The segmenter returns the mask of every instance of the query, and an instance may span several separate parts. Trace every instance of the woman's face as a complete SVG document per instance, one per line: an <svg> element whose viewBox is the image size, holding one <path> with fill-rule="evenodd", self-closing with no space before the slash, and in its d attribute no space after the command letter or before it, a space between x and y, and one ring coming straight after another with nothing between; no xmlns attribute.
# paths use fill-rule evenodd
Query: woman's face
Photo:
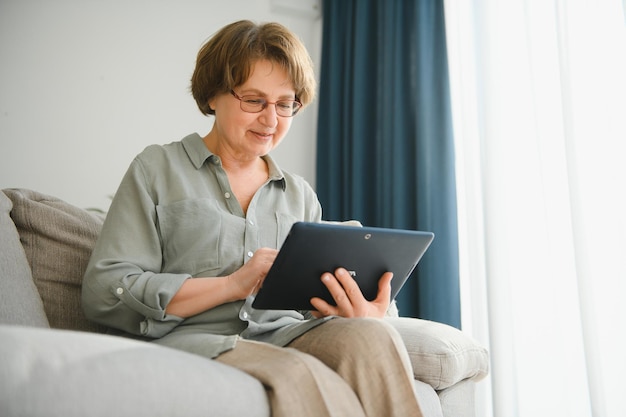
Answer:
<svg viewBox="0 0 626 417"><path fill-rule="evenodd" d="M215 121L213 132L217 135L214 139L218 148L212 150L224 156L225 151L229 156L238 160L249 160L265 155L278 145L291 127L292 117L282 117L277 115L275 105L269 104L265 109L258 113L248 113L240 109L240 101L231 94L222 94L213 99L210 104L215 111ZM266 60L260 60L254 64L251 75L245 83L233 89L239 97L246 96L259 96L272 103L282 99L295 99L295 91L285 70L279 65Z"/></svg>

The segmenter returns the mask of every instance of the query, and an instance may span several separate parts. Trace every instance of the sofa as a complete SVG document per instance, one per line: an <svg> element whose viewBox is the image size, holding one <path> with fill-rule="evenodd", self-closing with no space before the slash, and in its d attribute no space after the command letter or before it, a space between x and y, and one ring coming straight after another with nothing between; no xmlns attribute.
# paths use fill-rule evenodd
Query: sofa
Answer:
<svg viewBox="0 0 626 417"><path fill-rule="evenodd" d="M0 389L0 415L5 417L20 416L91 416L131 415L135 417L180 416L228 416L266 417L271 415L264 388L260 382L239 370L206 358L134 338L90 322L85 318L80 305L81 280L104 218L104 213L79 208L54 197L26 189L5 189L0 192ZM489 357L485 348L458 329L436 322L398 317L396 309L386 318L397 328L406 343L414 369L415 388L425 417L474 417L474 386L488 373Z"/></svg>

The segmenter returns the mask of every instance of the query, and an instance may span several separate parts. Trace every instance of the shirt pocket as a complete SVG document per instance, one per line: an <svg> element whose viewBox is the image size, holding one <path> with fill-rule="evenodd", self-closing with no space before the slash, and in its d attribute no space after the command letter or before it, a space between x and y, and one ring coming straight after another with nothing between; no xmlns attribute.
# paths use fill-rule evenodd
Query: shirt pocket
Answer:
<svg viewBox="0 0 626 417"><path fill-rule="evenodd" d="M296 217L290 214L286 213L276 212L277 225L276 244L276 248L280 248L290 231L293 224L300 220Z"/></svg>
<svg viewBox="0 0 626 417"><path fill-rule="evenodd" d="M157 206L158 223L161 234L161 242L163 258L162 272L181 273L187 273L194 275L199 271L209 271L219 269L220 263L219 249L222 220L217 208L217 202L212 199L196 199L192 200L184 200Z"/></svg>

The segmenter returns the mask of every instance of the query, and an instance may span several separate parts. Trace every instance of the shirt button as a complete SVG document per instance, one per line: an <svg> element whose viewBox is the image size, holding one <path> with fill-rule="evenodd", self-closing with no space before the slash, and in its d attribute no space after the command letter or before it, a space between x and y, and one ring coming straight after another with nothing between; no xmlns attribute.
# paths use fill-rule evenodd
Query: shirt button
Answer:
<svg viewBox="0 0 626 417"><path fill-rule="evenodd" d="M227 192L224 194L225 198L229 199L231 196L232 195L228 192Z"/></svg>
<svg viewBox="0 0 626 417"><path fill-rule="evenodd" d="M243 312L242 316L244 320L245 319L248 319L248 314L247 312Z"/></svg>
<svg viewBox="0 0 626 417"><path fill-rule="evenodd" d="M253 257L253 253L252 251L248 251L247 255L249 255L247 256L251 258Z"/></svg>
<svg viewBox="0 0 626 417"><path fill-rule="evenodd" d="M249 224L253 226L254 224L255 223L251 220L249 220Z"/></svg>
<svg viewBox="0 0 626 417"><path fill-rule="evenodd" d="M119 295L123 294L124 291L123 288L120 287L116 289L116 293Z"/></svg>

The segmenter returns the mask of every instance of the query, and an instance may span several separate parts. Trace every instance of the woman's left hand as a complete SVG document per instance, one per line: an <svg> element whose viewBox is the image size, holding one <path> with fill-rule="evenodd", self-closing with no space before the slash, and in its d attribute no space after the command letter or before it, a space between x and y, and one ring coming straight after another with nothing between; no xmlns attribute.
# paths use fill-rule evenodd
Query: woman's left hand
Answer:
<svg viewBox="0 0 626 417"><path fill-rule="evenodd" d="M336 303L336 307L319 298L315 297L311 299L311 303L316 310L312 312L313 316L318 318L332 315L344 317L373 317L380 318L384 317L390 304L391 286L391 282L393 275L390 271L383 274L379 281L378 293L376 299L369 301L364 297L358 285L346 269L342 268L338 268L334 275L330 273L323 273L322 280L330 292Z"/></svg>

